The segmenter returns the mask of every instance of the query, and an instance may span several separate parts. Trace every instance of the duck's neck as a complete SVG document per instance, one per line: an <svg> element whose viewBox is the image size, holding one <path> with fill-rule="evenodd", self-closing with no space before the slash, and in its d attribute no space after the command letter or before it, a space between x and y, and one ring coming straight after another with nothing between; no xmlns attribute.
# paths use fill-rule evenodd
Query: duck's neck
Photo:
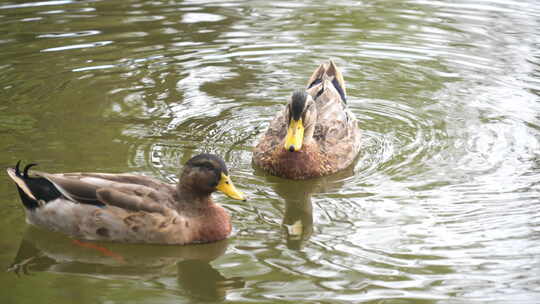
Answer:
<svg viewBox="0 0 540 304"><path fill-rule="evenodd" d="M211 197L211 193L203 193L194 191L192 187L186 186L181 184L177 186L177 202L180 208L204 208L209 206L213 204Z"/></svg>

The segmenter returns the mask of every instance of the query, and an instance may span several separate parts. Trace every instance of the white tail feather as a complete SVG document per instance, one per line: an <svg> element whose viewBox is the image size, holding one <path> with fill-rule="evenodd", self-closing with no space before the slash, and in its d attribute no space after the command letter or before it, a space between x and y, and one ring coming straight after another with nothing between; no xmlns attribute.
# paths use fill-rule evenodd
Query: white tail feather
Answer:
<svg viewBox="0 0 540 304"><path fill-rule="evenodd" d="M33 199L37 201L37 200L24 181L18 176L16 174L13 169L8 169L7 172L10 177L26 195Z"/></svg>

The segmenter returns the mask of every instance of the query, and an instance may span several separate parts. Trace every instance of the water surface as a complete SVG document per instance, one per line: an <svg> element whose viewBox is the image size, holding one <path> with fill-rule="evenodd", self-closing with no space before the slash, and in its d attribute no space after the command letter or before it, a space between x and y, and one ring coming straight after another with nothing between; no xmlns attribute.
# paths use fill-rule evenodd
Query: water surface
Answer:
<svg viewBox="0 0 540 304"><path fill-rule="evenodd" d="M0 189L0 269L1 303L183 303L214 302L243 303L538 303L540 296L540 96L540 5L534 1L295 1L62 1L0 2L0 123L1 167L6 168L20 159L39 163L41 169L53 172L72 171L134 172L174 182L180 165L196 154L206 151L224 156L237 186L251 197L247 203L233 201L219 194L214 197L233 214L234 233L229 240L214 244L180 247L87 243L28 227L15 188L4 173ZM314 68L331 58L344 70L350 107L359 120L364 147L355 166L335 175L314 180L294 182L268 176L251 166L251 148L294 89L303 87Z"/></svg>

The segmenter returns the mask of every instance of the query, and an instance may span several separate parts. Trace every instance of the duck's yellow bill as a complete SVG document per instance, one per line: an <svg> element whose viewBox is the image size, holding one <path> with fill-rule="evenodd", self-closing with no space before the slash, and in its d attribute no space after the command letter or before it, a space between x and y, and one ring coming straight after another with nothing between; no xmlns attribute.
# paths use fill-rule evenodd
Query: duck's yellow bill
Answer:
<svg viewBox="0 0 540 304"><path fill-rule="evenodd" d="M299 151L302 146L304 134L304 127L301 118L298 120L291 119L288 129L285 141L285 149L291 152Z"/></svg>
<svg viewBox="0 0 540 304"><path fill-rule="evenodd" d="M233 199L246 201L246 197L243 193L236 189L236 188L228 176L223 173L221 173L221 175L220 180L218 184L217 189Z"/></svg>

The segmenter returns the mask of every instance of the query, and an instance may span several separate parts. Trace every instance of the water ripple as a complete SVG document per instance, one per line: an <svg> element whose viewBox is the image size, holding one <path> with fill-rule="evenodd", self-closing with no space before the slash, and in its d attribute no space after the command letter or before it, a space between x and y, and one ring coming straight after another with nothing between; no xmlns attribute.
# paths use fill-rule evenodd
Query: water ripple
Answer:
<svg viewBox="0 0 540 304"><path fill-rule="evenodd" d="M51 48L49 48L41 50L41 52L53 52L69 50L78 49L83 49L97 47L105 46L113 43L113 41L98 41L98 42L79 44L73 45L69 45Z"/></svg>

